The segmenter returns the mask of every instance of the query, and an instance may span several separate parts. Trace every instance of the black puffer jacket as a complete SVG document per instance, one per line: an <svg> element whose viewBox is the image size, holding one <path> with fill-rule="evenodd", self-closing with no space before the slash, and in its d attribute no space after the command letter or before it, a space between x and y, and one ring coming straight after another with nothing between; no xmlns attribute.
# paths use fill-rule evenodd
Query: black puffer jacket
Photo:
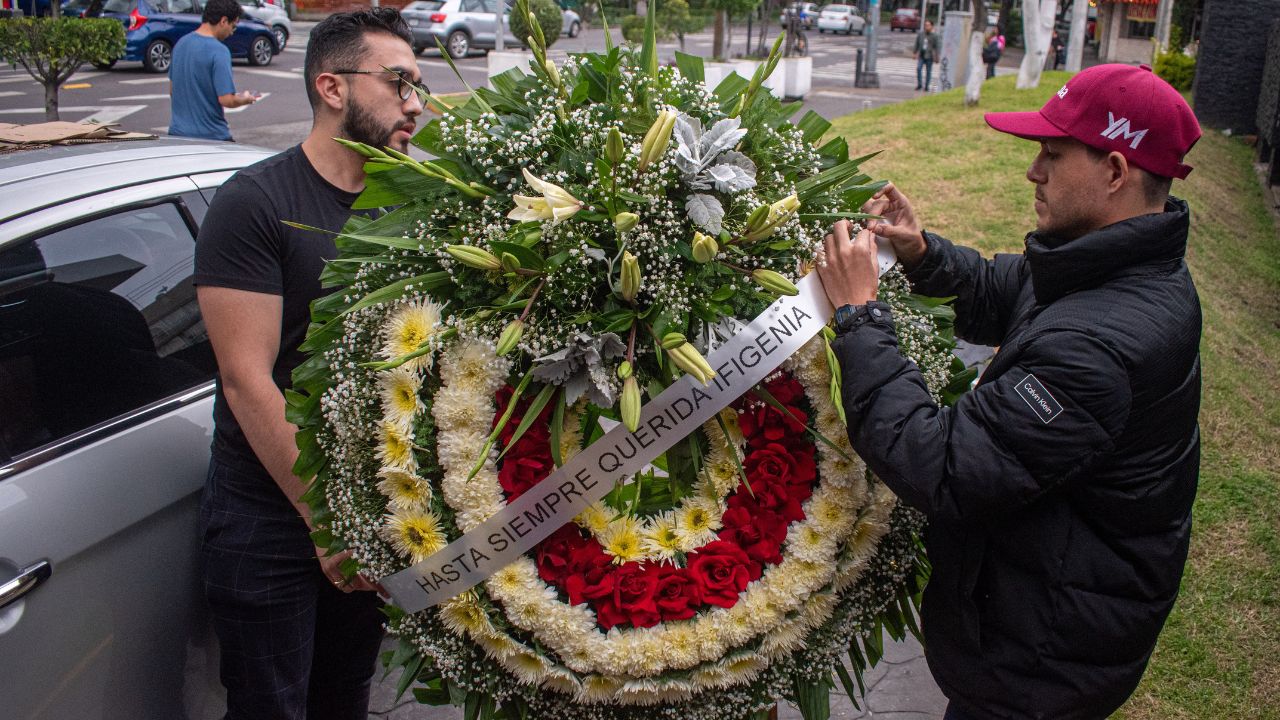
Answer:
<svg viewBox="0 0 1280 720"><path fill-rule="evenodd" d="M917 368L899 354L892 320L875 319L838 336L832 345L843 369L843 398L853 445L873 469L905 502L929 515L926 543L934 568L922 609L928 662L945 695L977 718L1103 718L1120 706L1136 687L1177 593L1187 552L1199 461L1200 313L1198 298L1184 261L1189 221L1186 203L1171 198L1165 213L1131 218L1064 244L1030 234L1023 255L998 255L990 261L928 233L928 253L910 276L917 293L957 297L957 334L972 342L1002 346L976 388L952 407L941 409L930 399Z"/></svg>

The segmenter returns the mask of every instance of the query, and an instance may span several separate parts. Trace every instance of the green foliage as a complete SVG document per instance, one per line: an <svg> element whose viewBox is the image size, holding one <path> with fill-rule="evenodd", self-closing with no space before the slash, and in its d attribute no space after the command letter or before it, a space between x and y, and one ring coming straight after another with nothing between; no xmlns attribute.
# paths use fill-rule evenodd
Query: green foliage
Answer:
<svg viewBox="0 0 1280 720"><path fill-rule="evenodd" d="M536 18L545 40L545 46L550 47L559 38L562 26L562 12L554 0L529 0L528 5ZM528 42L527 38L531 36L532 30L527 19L521 13L512 11L510 21L511 32L528 48Z"/></svg>
<svg viewBox="0 0 1280 720"><path fill-rule="evenodd" d="M1165 80L1176 89L1180 91L1189 91L1195 76L1196 64L1195 58L1176 49L1168 52L1159 52L1156 56L1153 69L1157 75Z"/></svg>
<svg viewBox="0 0 1280 720"><path fill-rule="evenodd" d="M692 13L686 0L665 0L659 3L656 13L656 33L658 39L666 40L674 37L683 38L684 35L699 32L705 27L708 18L704 15ZM631 43L638 44L643 41L645 28L645 17L640 15L624 16L621 23L624 39Z"/></svg>
<svg viewBox="0 0 1280 720"><path fill-rule="evenodd" d="M0 59L16 67L20 65L46 87L46 113L50 120L57 119L57 90L82 64L94 62L108 62L123 55L125 48L125 36L122 23L110 19L48 18L20 18L0 20Z"/></svg>

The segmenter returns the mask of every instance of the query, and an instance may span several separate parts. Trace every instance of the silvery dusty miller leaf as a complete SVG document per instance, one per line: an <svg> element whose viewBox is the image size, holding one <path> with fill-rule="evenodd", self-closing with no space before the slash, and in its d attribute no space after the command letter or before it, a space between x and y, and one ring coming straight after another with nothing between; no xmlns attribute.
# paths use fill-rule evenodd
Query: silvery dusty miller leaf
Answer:
<svg viewBox="0 0 1280 720"><path fill-rule="evenodd" d="M756 182L754 177L750 175L742 168L736 165L726 164L720 164L711 167L707 172L713 180L717 191L724 192L738 192L755 186Z"/></svg>
<svg viewBox="0 0 1280 720"><path fill-rule="evenodd" d="M724 214L724 210L720 203L715 197L704 194L693 194L686 203L686 210L689 217L692 222L713 234L718 234L721 230L721 224Z"/></svg>

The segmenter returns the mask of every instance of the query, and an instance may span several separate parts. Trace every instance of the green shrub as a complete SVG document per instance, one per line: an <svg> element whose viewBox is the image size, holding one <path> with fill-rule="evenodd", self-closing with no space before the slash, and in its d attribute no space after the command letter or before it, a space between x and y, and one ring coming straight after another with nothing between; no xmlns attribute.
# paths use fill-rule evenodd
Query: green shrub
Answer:
<svg viewBox="0 0 1280 720"><path fill-rule="evenodd" d="M1191 89L1196 69L1196 59L1178 50L1167 52L1159 52L1156 56L1153 69L1158 76L1162 78L1179 91L1187 91Z"/></svg>
<svg viewBox="0 0 1280 720"><path fill-rule="evenodd" d="M41 18L0 19L0 59L16 67L20 65L45 88L46 120L58 120L58 89L83 63L107 63L123 55L126 43L123 25L115 19Z"/></svg>
<svg viewBox="0 0 1280 720"><path fill-rule="evenodd" d="M557 41L560 35L562 26L562 11L554 0L528 0L528 5L535 17L545 39L544 45L549 48ZM527 38L531 36L531 28L527 19L517 10L524 5L518 2L513 9L510 19L511 32L523 45L528 46Z"/></svg>

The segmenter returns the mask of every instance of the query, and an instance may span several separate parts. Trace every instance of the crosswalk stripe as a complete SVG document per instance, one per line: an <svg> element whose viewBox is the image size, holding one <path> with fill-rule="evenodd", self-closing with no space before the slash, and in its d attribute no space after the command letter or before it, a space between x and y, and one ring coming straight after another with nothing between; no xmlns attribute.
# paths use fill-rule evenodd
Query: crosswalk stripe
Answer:
<svg viewBox="0 0 1280 720"><path fill-rule="evenodd" d="M243 71L245 73L259 76L280 78L294 80L298 79L298 74L294 72L277 70L263 69L244 69Z"/></svg>

